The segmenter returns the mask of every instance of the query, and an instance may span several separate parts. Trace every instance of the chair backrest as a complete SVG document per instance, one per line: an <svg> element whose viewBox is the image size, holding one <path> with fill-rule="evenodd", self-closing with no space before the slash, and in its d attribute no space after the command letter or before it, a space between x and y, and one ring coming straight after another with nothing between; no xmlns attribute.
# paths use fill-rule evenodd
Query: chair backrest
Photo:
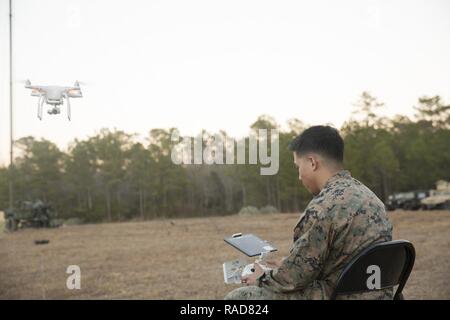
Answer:
<svg viewBox="0 0 450 320"><path fill-rule="evenodd" d="M393 299L403 299L402 291L413 267L415 259L415 251L414 247L409 241L403 240L396 240L387 242L377 243L364 250L349 262L341 274L337 282L335 289L330 298L335 299L337 295L360 293L389 288L399 285ZM379 282L371 282L379 271ZM375 283L376 288L372 287Z"/></svg>

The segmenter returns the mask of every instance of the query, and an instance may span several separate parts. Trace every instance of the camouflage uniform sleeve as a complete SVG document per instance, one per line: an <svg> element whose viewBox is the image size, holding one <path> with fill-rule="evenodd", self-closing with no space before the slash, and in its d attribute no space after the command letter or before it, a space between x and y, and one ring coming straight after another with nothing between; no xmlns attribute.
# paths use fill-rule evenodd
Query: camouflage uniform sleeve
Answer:
<svg viewBox="0 0 450 320"><path fill-rule="evenodd" d="M258 279L258 286L270 289L276 292L285 293L301 290L306 287L309 283L318 278L328 255L330 245L333 241L334 233L332 226L331 220L326 216L321 208L313 205L307 208L308 221L303 232L296 240L292 246L288 257L284 259L280 267L266 272L263 276Z"/></svg>

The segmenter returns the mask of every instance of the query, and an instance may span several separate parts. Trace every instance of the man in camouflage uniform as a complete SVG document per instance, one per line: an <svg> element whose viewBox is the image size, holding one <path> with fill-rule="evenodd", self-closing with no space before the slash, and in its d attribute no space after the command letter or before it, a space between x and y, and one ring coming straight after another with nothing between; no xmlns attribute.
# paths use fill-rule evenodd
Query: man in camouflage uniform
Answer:
<svg viewBox="0 0 450 320"><path fill-rule="evenodd" d="M335 287L338 278L346 265L358 254L375 243L392 240L392 226L387 217L384 205L371 190L352 177L349 171L343 169L343 157L344 143L337 130L328 126L315 126L306 130L291 142L290 147L294 155L294 161L299 171L299 178L305 186L314 196L295 226L290 255L278 262L269 262L268 266L274 267L271 271L265 271L255 263L255 272L241 281L248 286L236 289L230 292L224 299L328 299ZM392 299L393 289L383 289L358 294L337 296L338 299Z"/></svg>

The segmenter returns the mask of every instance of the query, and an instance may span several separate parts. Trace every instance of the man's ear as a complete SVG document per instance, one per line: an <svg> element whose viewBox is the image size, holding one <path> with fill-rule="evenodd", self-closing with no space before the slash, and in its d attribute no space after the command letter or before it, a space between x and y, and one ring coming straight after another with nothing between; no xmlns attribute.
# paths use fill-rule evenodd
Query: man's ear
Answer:
<svg viewBox="0 0 450 320"><path fill-rule="evenodd" d="M319 166L319 162L317 157L314 155L310 155L309 157L312 169L312 171L314 171L318 170Z"/></svg>

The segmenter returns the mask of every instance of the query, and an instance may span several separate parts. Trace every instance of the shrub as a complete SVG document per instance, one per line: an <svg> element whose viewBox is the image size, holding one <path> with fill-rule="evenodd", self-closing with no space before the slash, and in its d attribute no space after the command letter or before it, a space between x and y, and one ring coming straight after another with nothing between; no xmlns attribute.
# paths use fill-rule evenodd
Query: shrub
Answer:
<svg viewBox="0 0 450 320"><path fill-rule="evenodd" d="M251 206L245 206L247 207L242 207L240 211L239 210L239 215L248 215L259 214L260 212L257 207Z"/></svg>
<svg viewBox="0 0 450 320"><path fill-rule="evenodd" d="M64 221L64 225L79 225L83 224L83 220L79 218L69 218Z"/></svg>
<svg viewBox="0 0 450 320"><path fill-rule="evenodd" d="M279 213L279 211L276 207L269 205L263 207L259 210L260 212L260 213L264 214Z"/></svg>

